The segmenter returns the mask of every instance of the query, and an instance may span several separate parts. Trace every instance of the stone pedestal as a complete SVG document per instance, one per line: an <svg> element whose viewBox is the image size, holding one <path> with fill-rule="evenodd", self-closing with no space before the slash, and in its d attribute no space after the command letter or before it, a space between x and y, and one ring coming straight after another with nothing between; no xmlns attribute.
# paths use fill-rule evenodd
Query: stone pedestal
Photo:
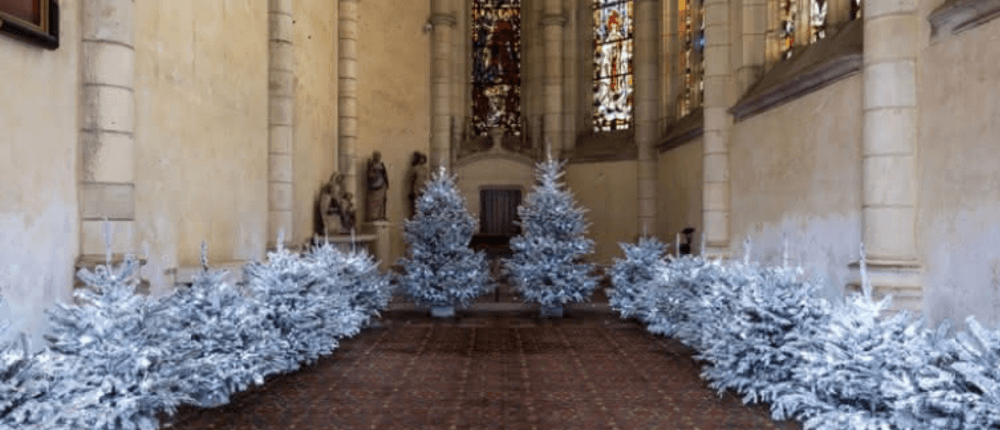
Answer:
<svg viewBox="0 0 1000 430"><path fill-rule="evenodd" d="M375 243L377 239L375 235L371 234L361 234L353 236L349 235L340 235L324 236L316 235L313 239L313 244L318 246L323 244L328 243L343 252L349 252L353 249L359 250L363 249L372 255L377 256Z"/></svg>
<svg viewBox="0 0 1000 430"><path fill-rule="evenodd" d="M449 318L455 316L455 308L452 306L435 306L431 307L431 317L440 318Z"/></svg>
<svg viewBox="0 0 1000 430"><path fill-rule="evenodd" d="M392 264L390 252L390 230L391 224L387 221L374 221L365 223L365 230L374 237L374 248L372 251L373 254L379 261L380 268L385 269Z"/></svg>

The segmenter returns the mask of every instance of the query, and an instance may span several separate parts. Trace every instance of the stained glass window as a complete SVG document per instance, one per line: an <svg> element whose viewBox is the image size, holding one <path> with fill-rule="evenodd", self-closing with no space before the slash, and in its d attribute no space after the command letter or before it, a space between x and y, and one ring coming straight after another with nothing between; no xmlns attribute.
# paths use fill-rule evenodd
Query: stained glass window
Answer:
<svg viewBox="0 0 1000 430"><path fill-rule="evenodd" d="M823 39L826 35L827 21L829 0L810 0L811 5L810 18L810 43ZM857 0L851 0L852 2Z"/></svg>
<svg viewBox="0 0 1000 430"><path fill-rule="evenodd" d="M681 76L681 90L678 96L678 116L683 117L699 106L703 99L704 83L703 79L705 38L704 5L703 0L678 0L678 24L681 48L679 52L678 63Z"/></svg>
<svg viewBox="0 0 1000 430"><path fill-rule="evenodd" d="M795 38L798 0L779 0L779 51L781 59L786 59L791 57L792 49L795 45Z"/></svg>
<svg viewBox="0 0 1000 430"><path fill-rule="evenodd" d="M632 121L633 91L633 0L593 0L594 54L594 74L593 78L594 104L594 131L608 131L630 128Z"/></svg>
<svg viewBox="0 0 1000 430"><path fill-rule="evenodd" d="M520 0L472 0L472 23L471 30L473 63L472 74L472 94L473 130L476 135L485 135L490 128L497 127L505 128L515 135L520 135L521 129L520 119L521 95L520 68L521 64L520 17Z"/></svg>

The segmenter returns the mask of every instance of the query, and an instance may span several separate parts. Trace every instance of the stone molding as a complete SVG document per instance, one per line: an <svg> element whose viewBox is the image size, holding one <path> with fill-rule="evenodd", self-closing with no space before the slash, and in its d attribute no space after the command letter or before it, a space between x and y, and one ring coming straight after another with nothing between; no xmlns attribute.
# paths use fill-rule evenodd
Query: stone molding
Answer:
<svg viewBox="0 0 1000 430"><path fill-rule="evenodd" d="M686 116L675 121L668 126L665 134L656 145L656 149L661 153L680 146L692 141L698 137L703 135L704 127L704 109L698 108Z"/></svg>
<svg viewBox="0 0 1000 430"><path fill-rule="evenodd" d="M847 77L861 72L863 60L863 20L858 19L847 23L832 36L794 52L791 59L777 64L760 79L729 111L737 122L805 95Z"/></svg>
<svg viewBox="0 0 1000 430"><path fill-rule="evenodd" d="M564 27L568 23L568 19L566 15L562 13L555 14L543 14L540 19L540 25L544 27L547 26L555 26Z"/></svg>
<svg viewBox="0 0 1000 430"><path fill-rule="evenodd" d="M448 13L433 13L427 22L434 26L443 25L453 27L457 25L457 19L454 14Z"/></svg>
<svg viewBox="0 0 1000 430"><path fill-rule="evenodd" d="M570 151L568 163L572 164L581 163L623 161L638 159L638 150L635 140L635 128L625 130L605 132L587 132L578 136L575 147Z"/></svg>
<svg viewBox="0 0 1000 430"><path fill-rule="evenodd" d="M929 14L928 19L931 25L931 37L936 37L943 33L948 32L955 35L983 24L1000 16L1000 0L948 0Z"/></svg>

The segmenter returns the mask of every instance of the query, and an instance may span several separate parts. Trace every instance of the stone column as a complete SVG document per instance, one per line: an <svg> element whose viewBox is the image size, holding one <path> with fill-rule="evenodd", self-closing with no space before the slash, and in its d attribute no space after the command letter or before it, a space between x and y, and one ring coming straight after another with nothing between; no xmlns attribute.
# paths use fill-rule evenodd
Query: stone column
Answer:
<svg viewBox="0 0 1000 430"><path fill-rule="evenodd" d="M451 64L452 32L457 22L456 18L451 12L450 0L431 0L431 16L429 20L432 26L431 112L432 112L429 164L430 171L436 171L439 166L450 167L451 121L452 116L451 105Z"/></svg>
<svg viewBox="0 0 1000 430"><path fill-rule="evenodd" d="M728 255L729 242L730 186L729 157L728 148L733 118L726 111L732 105L733 81L729 66L730 54L730 33L729 4L728 0L705 0L706 39L705 58L705 99L703 104L704 114L704 144L703 211L703 227L706 241L703 245L708 255Z"/></svg>
<svg viewBox="0 0 1000 430"><path fill-rule="evenodd" d="M567 22L567 18L562 8L562 0L545 0L541 22L543 28L544 58L545 65L543 83L544 111L542 125L544 133L543 140L550 142L554 157L562 157L563 151L563 126L562 122L563 100L563 31Z"/></svg>
<svg viewBox="0 0 1000 430"><path fill-rule="evenodd" d="M357 51L358 29L358 0L339 0L338 7L338 166L338 172L344 175L344 187L355 196L355 206L360 207L363 195L358 188L356 159L358 135L357 90Z"/></svg>
<svg viewBox="0 0 1000 430"><path fill-rule="evenodd" d="M742 0L742 26L741 43L742 47L741 62L737 71L738 90L740 94L744 93L762 76L766 55L767 9L767 0Z"/></svg>
<svg viewBox="0 0 1000 430"><path fill-rule="evenodd" d="M82 127L80 131L82 171L80 190L81 239L80 246L81 261L88 261L93 256L100 256L99 262L103 263L106 247L104 236L105 219L109 220L114 233L111 253L122 254L136 251L134 232L135 213L134 124L135 103L134 88L135 64L134 37L135 29L134 2L129 0L83 0L82 5L81 83L82 107Z"/></svg>
<svg viewBox="0 0 1000 430"><path fill-rule="evenodd" d="M278 233L282 233L286 244L293 239L293 203L294 199L293 182L294 86L294 65L292 0L268 0L269 78L269 93L268 138L269 142L268 163L268 245L276 246Z"/></svg>
<svg viewBox="0 0 1000 430"><path fill-rule="evenodd" d="M656 204L657 164L655 158L655 147L657 136L659 93L658 53L660 36L658 32L659 0L635 0L634 59L634 111L635 137L637 149L638 209L638 232L650 234L656 232Z"/></svg>
<svg viewBox="0 0 1000 430"><path fill-rule="evenodd" d="M575 147L577 132L577 117L574 107L579 105L580 92L576 91L577 84L580 80L580 46L578 34L581 34L579 19L579 8L582 2L568 2L565 15L567 19L563 33L563 83L565 87L563 92L562 119L562 148L569 150ZM589 92L581 94L588 94L592 100L593 95ZM583 3L589 6L591 3Z"/></svg>
<svg viewBox="0 0 1000 430"><path fill-rule="evenodd" d="M922 305L920 265L916 255L915 238L915 165L914 160L917 126L916 66L919 25L915 3L890 0L866 0L864 16L862 170L862 238L868 259L869 277L874 288L881 293L893 293L896 308L919 309Z"/></svg>
<svg viewBox="0 0 1000 430"><path fill-rule="evenodd" d="M461 142L465 113L471 109L464 99L465 94L463 90L465 81L464 76L464 64L467 58L471 59L471 53L467 56L464 41L468 39L470 34L468 29L469 15L466 2L462 1L452 5L453 9L452 15L456 17L456 26L451 38L452 43L451 52L451 110L452 114L449 150L449 165L457 155L457 149Z"/></svg>

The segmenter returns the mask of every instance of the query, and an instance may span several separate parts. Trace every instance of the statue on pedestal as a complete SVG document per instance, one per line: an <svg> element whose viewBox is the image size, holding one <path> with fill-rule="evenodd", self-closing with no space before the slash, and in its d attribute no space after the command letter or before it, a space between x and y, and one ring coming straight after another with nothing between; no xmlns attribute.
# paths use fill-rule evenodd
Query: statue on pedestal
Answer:
<svg viewBox="0 0 1000 430"><path fill-rule="evenodd" d="M352 194L345 191L343 182L344 178L342 174L334 172L328 183L323 187L320 197L320 212L322 220L324 235L348 234L354 227L355 212L352 201Z"/></svg>
<svg viewBox="0 0 1000 430"><path fill-rule="evenodd" d="M367 221L382 221L387 219L386 214L386 203L387 189L389 184L386 167L381 160L381 155L379 151L374 151L372 158L368 163L367 176Z"/></svg>
<svg viewBox="0 0 1000 430"><path fill-rule="evenodd" d="M409 197L411 213L410 214L411 217L416 214L416 202L424 187L429 177L429 172L427 164L427 156L417 150L414 154L411 162L410 183L410 190Z"/></svg>

